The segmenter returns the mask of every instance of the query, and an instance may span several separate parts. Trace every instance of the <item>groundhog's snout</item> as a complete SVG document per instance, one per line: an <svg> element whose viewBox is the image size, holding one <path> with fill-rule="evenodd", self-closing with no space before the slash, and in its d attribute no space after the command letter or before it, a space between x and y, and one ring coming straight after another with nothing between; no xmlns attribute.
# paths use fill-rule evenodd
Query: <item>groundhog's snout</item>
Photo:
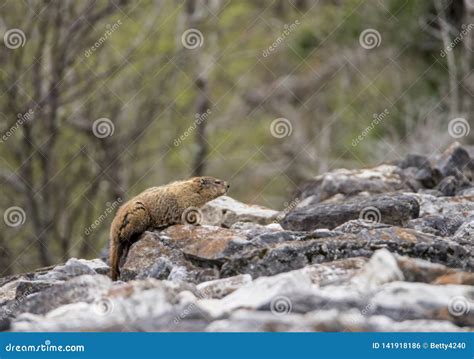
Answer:
<svg viewBox="0 0 474 359"><path fill-rule="evenodd" d="M230 186L227 181L219 180L221 179L216 179L214 182L215 186L216 185L217 192L221 194L219 195L223 195L227 193L230 187Z"/></svg>

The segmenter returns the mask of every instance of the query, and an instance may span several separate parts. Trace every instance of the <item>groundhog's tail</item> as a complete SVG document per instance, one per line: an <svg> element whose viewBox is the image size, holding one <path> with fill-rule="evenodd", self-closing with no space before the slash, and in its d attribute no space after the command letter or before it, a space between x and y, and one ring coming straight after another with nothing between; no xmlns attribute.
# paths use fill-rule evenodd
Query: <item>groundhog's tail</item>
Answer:
<svg viewBox="0 0 474 359"><path fill-rule="evenodd" d="M120 261L123 251L123 246L124 245L119 242L112 239L110 243L109 259L110 269L111 267L110 274L111 278L114 282L115 281L119 278L120 273L119 268Z"/></svg>

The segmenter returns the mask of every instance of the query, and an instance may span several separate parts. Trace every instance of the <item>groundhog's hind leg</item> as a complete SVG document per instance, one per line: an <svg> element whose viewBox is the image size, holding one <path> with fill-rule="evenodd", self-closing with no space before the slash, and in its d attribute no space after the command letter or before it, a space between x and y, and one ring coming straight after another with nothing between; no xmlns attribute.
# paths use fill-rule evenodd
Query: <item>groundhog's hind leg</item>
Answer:
<svg viewBox="0 0 474 359"><path fill-rule="evenodd" d="M111 236L110 255L109 253L112 280L117 280L120 273L119 267L121 258L126 249L128 253L128 248L131 244L131 240L135 237L147 230L150 225L150 217L147 210L142 202L136 201L137 202L127 203L119 209L119 211L114 219L112 225Z"/></svg>

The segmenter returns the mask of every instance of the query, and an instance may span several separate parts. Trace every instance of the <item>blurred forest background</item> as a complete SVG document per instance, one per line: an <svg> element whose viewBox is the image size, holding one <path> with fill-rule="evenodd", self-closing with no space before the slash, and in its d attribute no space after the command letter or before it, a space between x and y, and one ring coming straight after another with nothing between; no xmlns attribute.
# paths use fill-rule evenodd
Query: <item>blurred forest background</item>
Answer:
<svg viewBox="0 0 474 359"><path fill-rule="evenodd" d="M474 102L473 47L474 0L311 0L227 1L223 0L151 1L0 0L0 133L2 137L0 151L1 206L5 220L0 222L0 276L61 262L72 256L87 258L97 257L108 241L109 226L118 205L146 188L195 175L206 174L230 180L232 198L283 210L290 193L312 176L331 169L362 167L401 157L410 151L430 155L454 140L448 132L448 121L454 118L472 118ZM280 118L284 132L271 126ZM461 139L472 143L471 135ZM363 40L362 36L369 29L369 37Z"/></svg>

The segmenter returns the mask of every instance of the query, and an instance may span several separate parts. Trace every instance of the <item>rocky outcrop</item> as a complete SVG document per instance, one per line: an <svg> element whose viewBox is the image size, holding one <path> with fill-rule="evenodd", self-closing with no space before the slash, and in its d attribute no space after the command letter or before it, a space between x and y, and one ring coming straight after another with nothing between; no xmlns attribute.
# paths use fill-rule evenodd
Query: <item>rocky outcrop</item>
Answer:
<svg viewBox="0 0 474 359"><path fill-rule="evenodd" d="M257 206L244 204L227 196L213 201L201 209L201 226L175 225L161 231L146 231L131 247L122 267L121 281L113 282L107 277L108 267L103 259L84 260L72 258L65 264L0 279L0 330L25 331L370 331L472 331L474 326L474 188L471 181L472 161L468 151L458 144L435 158L413 155L394 163L361 170L340 170L321 175L305 186L282 212Z"/></svg>
<svg viewBox="0 0 474 359"><path fill-rule="evenodd" d="M332 229L349 221L360 218L367 220L400 226L405 224L411 219L419 217L419 204L415 198L407 195L376 195L365 199L355 198L344 202L328 203L320 203L298 208L288 214L281 223L282 227L286 229L305 231L309 231L320 228L325 228Z"/></svg>
<svg viewBox="0 0 474 359"><path fill-rule="evenodd" d="M411 187L405 179L403 169L397 166L385 164L370 169L352 170L341 169L318 176L313 180L304 185L296 194L296 198L301 201L298 206L303 207L307 205L324 201L336 195L341 195L348 196L363 192L373 194L400 191L410 191Z"/></svg>

